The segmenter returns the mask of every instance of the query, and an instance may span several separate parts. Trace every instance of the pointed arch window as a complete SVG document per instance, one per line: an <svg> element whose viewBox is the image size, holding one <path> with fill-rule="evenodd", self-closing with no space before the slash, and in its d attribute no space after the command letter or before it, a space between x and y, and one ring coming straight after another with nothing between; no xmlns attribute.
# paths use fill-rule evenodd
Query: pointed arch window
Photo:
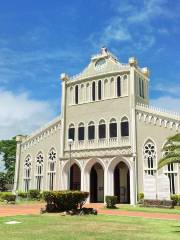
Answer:
<svg viewBox="0 0 180 240"><path fill-rule="evenodd" d="M129 122L127 118L128 117L123 117L121 120L121 135L122 137L126 137L129 136Z"/></svg>
<svg viewBox="0 0 180 240"><path fill-rule="evenodd" d="M145 169L144 169L146 174L150 175L154 175L156 171L156 150L155 145L152 141L148 141L144 146L143 152L144 156L144 163Z"/></svg>
<svg viewBox="0 0 180 240"><path fill-rule="evenodd" d="M177 176L178 170L177 172L178 164L176 163L177 164L171 163L169 164L168 164L164 167L164 171L165 175L167 175L169 179L170 187L170 192L171 194L175 194L176 192ZM169 152L167 151L162 154L165 156L167 156ZM166 146L168 146L167 142L165 145Z"/></svg>
<svg viewBox="0 0 180 240"><path fill-rule="evenodd" d="M36 161L36 186L37 190L41 190L42 188L43 171L43 167L44 161L43 153L41 152L40 152L37 154Z"/></svg>
<svg viewBox="0 0 180 240"><path fill-rule="evenodd" d="M99 123L99 139L107 138L106 137L106 125L104 120L101 120Z"/></svg>
<svg viewBox="0 0 180 240"><path fill-rule="evenodd" d="M79 100L79 86L77 84L75 87L75 103L78 104Z"/></svg>
<svg viewBox="0 0 180 240"><path fill-rule="evenodd" d="M117 95L118 97L121 96L121 79L119 75L117 78Z"/></svg>
<svg viewBox="0 0 180 240"><path fill-rule="evenodd" d="M75 139L75 129L74 124L72 124L69 126L68 133L68 139L76 140Z"/></svg>
<svg viewBox="0 0 180 240"><path fill-rule="evenodd" d="M116 138L117 136L117 123L115 119L111 119L110 123L109 124L109 134L110 138Z"/></svg>
<svg viewBox="0 0 180 240"><path fill-rule="evenodd" d="M78 140L80 141L84 140L85 135L84 132L85 132L84 129L84 124L82 123L80 123L78 127Z"/></svg>
<svg viewBox="0 0 180 240"><path fill-rule="evenodd" d="M96 93L95 94L96 90L95 92L96 85L95 87L95 82L93 82L92 85L92 101L95 101L95 97Z"/></svg>
<svg viewBox="0 0 180 240"><path fill-rule="evenodd" d="M54 148L53 148L49 151L48 158L48 177L49 181L48 182L49 186L49 190L54 190L54 184L55 172L56 156L57 156L56 152Z"/></svg>
<svg viewBox="0 0 180 240"><path fill-rule="evenodd" d="M88 125L88 140L92 140L95 139L95 126L94 122L90 122Z"/></svg>
<svg viewBox="0 0 180 240"><path fill-rule="evenodd" d="M29 191L31 176L31 158L29 154L25 159L24 168L24 191L27 192Z"/></svg>

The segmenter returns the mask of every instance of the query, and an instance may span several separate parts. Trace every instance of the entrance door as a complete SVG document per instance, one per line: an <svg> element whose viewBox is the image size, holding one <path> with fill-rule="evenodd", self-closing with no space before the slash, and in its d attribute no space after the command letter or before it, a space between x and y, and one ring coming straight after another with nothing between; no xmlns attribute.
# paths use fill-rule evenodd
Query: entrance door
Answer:
<svg viewBox="0 0 180 240"><path fill-rule="evenodd" d="M97 202L97 173L94 167L95 166L93 166L90 173L90 202Z"/></svg>
<svg viewBox="0 0 180 240"><path fill-rule="evenodd" d="M130 180L129 169L127 165L123 162L121 162L115 167L114 172L114 195L118 197L118 203L130 203Z"/></svg>
<svg viewBox="0 0 180 240"><path fill-rule="evenodd" d="M90 175L90 201L93 202L104 202L104 171L102 166L98 163L97 163L91 168Z"/></svg>
<svg viewBox="0 0 180 240"><path fill-rule="evenodd" d="M70 189L73 190L80 190L81 188L81 171L78 165L77 164L73 164L71 167L70 172L71 170L70 175Z"/></svg>

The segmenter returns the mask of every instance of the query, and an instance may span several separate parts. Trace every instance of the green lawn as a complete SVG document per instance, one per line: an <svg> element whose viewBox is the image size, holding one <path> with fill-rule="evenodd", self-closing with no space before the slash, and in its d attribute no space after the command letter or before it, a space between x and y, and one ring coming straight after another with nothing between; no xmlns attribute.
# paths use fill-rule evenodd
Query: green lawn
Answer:
<svg viewBox="0 0 180 240"><path fill-rule="evenodd" d="M142 239L151 240L155 239L162 240L175 240L180 239L180 221L166 220L161 220L138 218L131 217L111 216L104 215L92 216L60 216L59 214L51 215L44 214L44 215L25 216L7 217L0 217L0 239L5 240L33 240L31 239L38 240L58 240L91 240L96 239L101 240L121 240L119 239L127 240L125 239L131 240ZM6 225L5 222L10 220L14 220L22 222L21 224L11 225Z"/></svg>
<svg viewBox="0 0 180 240"><path fill-rule="evenodd" d="M122 210L124 210L138 212L148 212L161 213L176 214L180 214L180 208L179 206L175 206L175 208L173 209L156 208L144 207L136 206L132 206L127 204L128 205L116 205L119 207L115 209Z"/></svg>

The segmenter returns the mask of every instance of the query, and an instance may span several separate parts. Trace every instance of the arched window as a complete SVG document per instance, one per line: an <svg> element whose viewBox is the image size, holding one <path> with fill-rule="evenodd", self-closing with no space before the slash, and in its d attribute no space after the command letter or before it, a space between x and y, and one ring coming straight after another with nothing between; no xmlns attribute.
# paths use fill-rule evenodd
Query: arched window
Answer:
<svg viewBox="0 0 180 240"><path fill-rule="evenodd" d="M144 160L145 172L146 173L149 175L154 175L154 174L156 171L156 151L155 144L151 141L149 140L144 146L143 152L144 156Z"/></svg>
<svg viewBox="0 0 180 240"><path fill-rule="evenodd" d="M76 140L75 139L75 129L74 124L72 124L69 126L68 133L68 139Z"/></svg>
<svg viewBox="0 0 180 240"><path fill-rule="evenodd" d="M95 96L96 94L95 91L96 93L95 89L96 85L95 87L95 82L93 82L92 85L92 101L95 101Z"/></svg>
<svg viewBox="0 0 180 240"><path fill-rule="evenodd" d="M102 96L102 83L100 79L98 82L98 100L101 100Z"/></svg>
<svg viewBox="0 0 180 240"><path fill-rule="evenodd" d="M75 88L75 103L78 104L79 98L79 92L78 85L76 85Z"/></svg>
<svg viewBox="0 0 180 240"><path fill-rule="evenodd" d="M122 92L124 93L121 93L125 96L129 95L128 94L128 79L127 75L124 75L123 78L123 91Z"/></svg>
<svg viewBox="0 0 180 240"><path fill-rule="evenodd" d="M124 116L121 120L121 136L124 137L129 136L129 123L127 118L125 117Z"/></svg>
<svg viewBox="0 0 180 240"><path fill-rule="evenodd" d="M109 84L108 79L105 79L104 82L104 98L108 98L109 94Z"/></svg>
<svg viewBox="0 0 180 240"><path fill-rule="evenodd" d="M29 154L25 159L24 168L24 191L27 192L29 191L31 176L31 158Z"/></svg>
<svg viewBox="0 0 180 240"><path fill-rule="evenodd" d="M88 82L86 85L86 102L90 101L90 86Z"/></svg>
<svg viewBox="0 0 180 240"><path fill-rule="evenodd" d="M141 79L139 77L139 96L141 97L142 96L142 92Z"/></svg>
<svg viewBox="0 0 180 240"><path fill-rule="evenodd" d="M106 137L106 125L104 120L101 120L99 123L99 139L107 138Z"/></svg>
<svg viewBox="0 0 180 240"><path fill-rule="evenodd" d="M110 97L115 97L115 83L114 78L111 78L110 83Z"/></svg>
<svg viewBox="0 0 180 240"><path fill-rule="evenodd" d="M117 136L117 123L115 119L111 119L109 126L109 132L110 138L118 137Z"/></svg>
<svg viewBox="0 0 180 240"><path fill-rule="evenodd" d="M49 180L48 182L49 186L49 190L53 190L54 188L54 182L55 172L56 156L57 155L55 149L53 148L49 151L48 158L48 176Z"/></svg>
<svg viewBox="0 0 180 240"><path fill-rule="evenodd" d="M74 103L74 91L73 87L70 87L70 94L69 99L69 103L72 104Z"/></svg>
<svg viewBox="0 0 180 240"><path fill-rule="evenodd" d="M169 163L171 164L167 164L164 168L164 172L166 176L167 175L169 179L170 187L170 192L171 194L175 194L176 193L176 189L177 175L177 164ZM167 156L169 152L167 151L162 154L165 156ZM166 143L165 146L168 146L168 143Z"/></svg>
<svg viewBox="0 0 180 240"><path fill-rule="evenodd" d="M118 97L121 96L121 79L119 75L117 78L117 95Z"/></svg>
<svg viewBox="0 0 180 240"><path fill-rule="evenodd" d="M90 122L88 125L88 140L92 140L95 139L95 127L94 122Z"/></svg>
<svg viewBox="0 0 180 240"><path fill-rule="evenodd" d="M84 124L82 123L80 123L78 127L78 140L80 141L84 140Z"/></svg>
<svg viewBox="0 0 180 240"><path fill-rule="evenodd" d="M144 80L142 78L141 82L142 80L141 85L142 83L142 98L144 98Z"/></svg>
<svg viewBox="0 0 180 240"><path fill-rule="evenodd" d="M83 102L84 102L84 94L85 96L84 91L84 84L81 84L81 89L80 93L81 97L80 101Z"/></svg>
<svg viewBox="0 0 180 240"><path fill-rule="evenodd" d="M37 190L41 190L42 188L43 171L43 167L44 159L42 152L39 152L36 158L36 186Z"/></svg>

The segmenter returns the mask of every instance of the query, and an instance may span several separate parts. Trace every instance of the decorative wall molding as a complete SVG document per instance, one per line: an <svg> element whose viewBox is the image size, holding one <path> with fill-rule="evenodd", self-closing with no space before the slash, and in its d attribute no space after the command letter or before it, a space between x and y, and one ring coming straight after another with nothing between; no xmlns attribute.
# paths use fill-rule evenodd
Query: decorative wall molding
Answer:
<svg viewBox="0 0 180 240"><path fill-rule="evenodd" d="M21 146L22 152L28 149L32 146L36 145L46 139L50 136L57 132L57 131L61 129L61 118L59 117L49 123L39 130L35 132L29 136L27 136L23 142L22 141Z"/></svg>
<svg viewBox="0 0 180 240"><path fill-rule="evenodd" d="M180 121L180 112L177 112L169 111L165 109L160 108L148 105L143 104L141 103L137 103L136 108L136 110L138 110L146 112L147 114L158 115L160 118L160 116L166 118L174 120L176 120Z"/></svg>
<svg viewBox="0 0 180 240"><path fill-rule="evenodd" d="M118 156L128 156L132 154L132 150L129 146L128 148L106 149L96 150L76 151L72 151L72 158L78 158L76 159L82 158L84 159L92 157L99 157L104 158ZM65 151L62 160L65 159L69 159L69 151Z"/></svg>
<svg viewBox="0 0 180 240"><path fill-rule="evenodd" d="M156 125L157 126L172 129L170 130L180 131L180 115L177 114L179 113L173 114L168 113L159 111L155 108L146 106L147 105L139 104L138 104L136 108L136 113L139 121L143 121L148 124Z"/></svg>

